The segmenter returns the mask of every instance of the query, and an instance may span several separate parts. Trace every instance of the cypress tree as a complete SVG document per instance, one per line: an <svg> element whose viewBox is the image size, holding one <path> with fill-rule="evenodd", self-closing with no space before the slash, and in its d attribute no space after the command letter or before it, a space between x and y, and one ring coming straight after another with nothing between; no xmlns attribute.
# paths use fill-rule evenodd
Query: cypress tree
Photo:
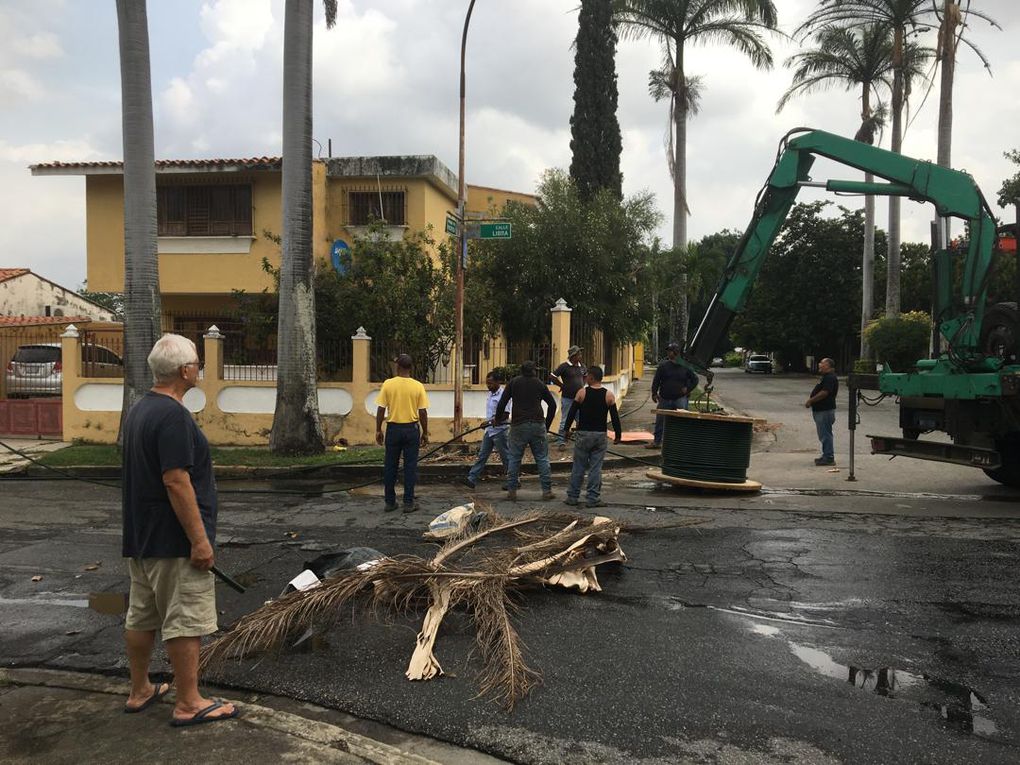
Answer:
<svg viewBox="0 0 1020 765"><path fill-rule="evenodd" d="M618 199L622 199L622 175L620 169L622 142L617 114L618 94L615 60L617 36L613 27L611 0L581 0L578 35L575 42L574 111L570 121L572 160L569 172L583 199L588 199L604 188L610 190Z"/></svg>

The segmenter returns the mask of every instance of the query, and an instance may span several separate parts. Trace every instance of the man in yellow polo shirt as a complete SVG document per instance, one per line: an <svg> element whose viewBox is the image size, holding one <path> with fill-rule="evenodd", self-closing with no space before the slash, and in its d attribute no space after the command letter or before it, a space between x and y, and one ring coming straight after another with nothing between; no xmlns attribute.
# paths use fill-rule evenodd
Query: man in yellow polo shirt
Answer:
<svg viewBox="0 0 1020 765"><path fill-rule="evenodd" d="M376 443L385 446L384 473L385 511L389 512L397 509L395 487L400 459L403 455L404 467L403 483L404 487L403 512L408 513L418 509L415 499L414 490L417 478L417 465L420 446L428 445L428 421L427 408L429 404L426 391L422 383L411 377L412 360L409 354L401 354L397 359L397 376L386 380L383 384L377 397L376 430ZM383 427L384 418L387 424L384 438Z"/></svg>

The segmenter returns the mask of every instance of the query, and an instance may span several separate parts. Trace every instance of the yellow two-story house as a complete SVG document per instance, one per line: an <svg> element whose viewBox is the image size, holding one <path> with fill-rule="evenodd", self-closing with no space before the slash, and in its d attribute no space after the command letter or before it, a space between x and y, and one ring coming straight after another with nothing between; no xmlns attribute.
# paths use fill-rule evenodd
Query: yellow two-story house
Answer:
<svg viewBox="0 0 1020 765"><path fill-rule="evenodd" d="M240 159L158 160L156 166L159 276L165 327L180 330L186 326L204 329L234 311L234 289L253 293L274 288L272 277L262 267L263 259L278 268L280 259L280 246L266 235L282 234L281 157L255 157ZM385 221L384 234L396 238L431 226L436 237L443 235L447 215L457 209L457 178L433 155L408 156L334 157L313 160L313 256L319 267L329 267L333 250L347 246L374 221ZM33 176L83 175L86 183L86 249L88 289L101 292L123 292L124 273L123 196L123 164L115 161L53 162L30 166ZM477 186L467 186L467 210L476 214L501 209L508 200L535 203L532 195Z"/></svg>

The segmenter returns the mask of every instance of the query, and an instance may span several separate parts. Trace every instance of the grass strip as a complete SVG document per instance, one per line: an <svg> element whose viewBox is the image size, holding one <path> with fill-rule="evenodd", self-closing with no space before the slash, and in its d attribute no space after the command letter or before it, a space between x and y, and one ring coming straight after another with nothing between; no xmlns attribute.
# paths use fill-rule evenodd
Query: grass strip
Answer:
<svg viewBox="0 0 1020 765"><path fill-rule="evenodd" d="M252 467L288 467L354 464L382 464L384 449L381 447L351 448L340 452L329 451L316 455L294 456L277 455L262 447L210 447L214 465ZM115 467L121 465L121 454L115 445L74 444L59 450L39 455L36 459L43 464L54 467L82 467L86 466Z"/></svg>

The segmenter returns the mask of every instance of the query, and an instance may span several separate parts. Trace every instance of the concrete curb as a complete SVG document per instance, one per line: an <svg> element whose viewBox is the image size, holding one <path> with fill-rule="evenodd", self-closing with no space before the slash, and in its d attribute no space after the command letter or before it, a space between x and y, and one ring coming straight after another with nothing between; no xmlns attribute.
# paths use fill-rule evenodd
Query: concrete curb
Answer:
<svg viewBox="0 0 1020 765"><path fill-rule="evenodd" d="M308 719L292 713L274 709L238 699L233 701L244 708L242 719L244 723L320 745L333 747L379 765L442 765L438 762L352 732L331 724ZM105 694L126 697L128 688L126 681L100 676L68 671L43 669L0 669L0 685L50 687L95 694ZM159 703L170 703L172 692Z"/></svg>
<svg viewBox="0 0 1020 765"><path fill-rule="evenodd" d="M216 479L285 480L314 480L331 479L356 482L377 478L381 481L382 463L370 465L334 466L323 466L312 469L287 467L214 466ZM100 480L120 480L120 469L102 466L57 467L57 470L70 477ZM442 478L460 478L465 476L470 466L464 463L452 464L419 464L419 479ZM58 474L46 468L29 466L7 474L36 479L56 478ZM604 461L604 469L616 468L638 464L627 458L614 456ZM569 472L572 468L572 461L551 461L552 472ZM659 465L660 453L649 452L636 458ZM486 467L484 474L491 477L498 477L501 473L495 465ZM533 463L525 463L523 473L527 475L534 472Z"/></svg>

